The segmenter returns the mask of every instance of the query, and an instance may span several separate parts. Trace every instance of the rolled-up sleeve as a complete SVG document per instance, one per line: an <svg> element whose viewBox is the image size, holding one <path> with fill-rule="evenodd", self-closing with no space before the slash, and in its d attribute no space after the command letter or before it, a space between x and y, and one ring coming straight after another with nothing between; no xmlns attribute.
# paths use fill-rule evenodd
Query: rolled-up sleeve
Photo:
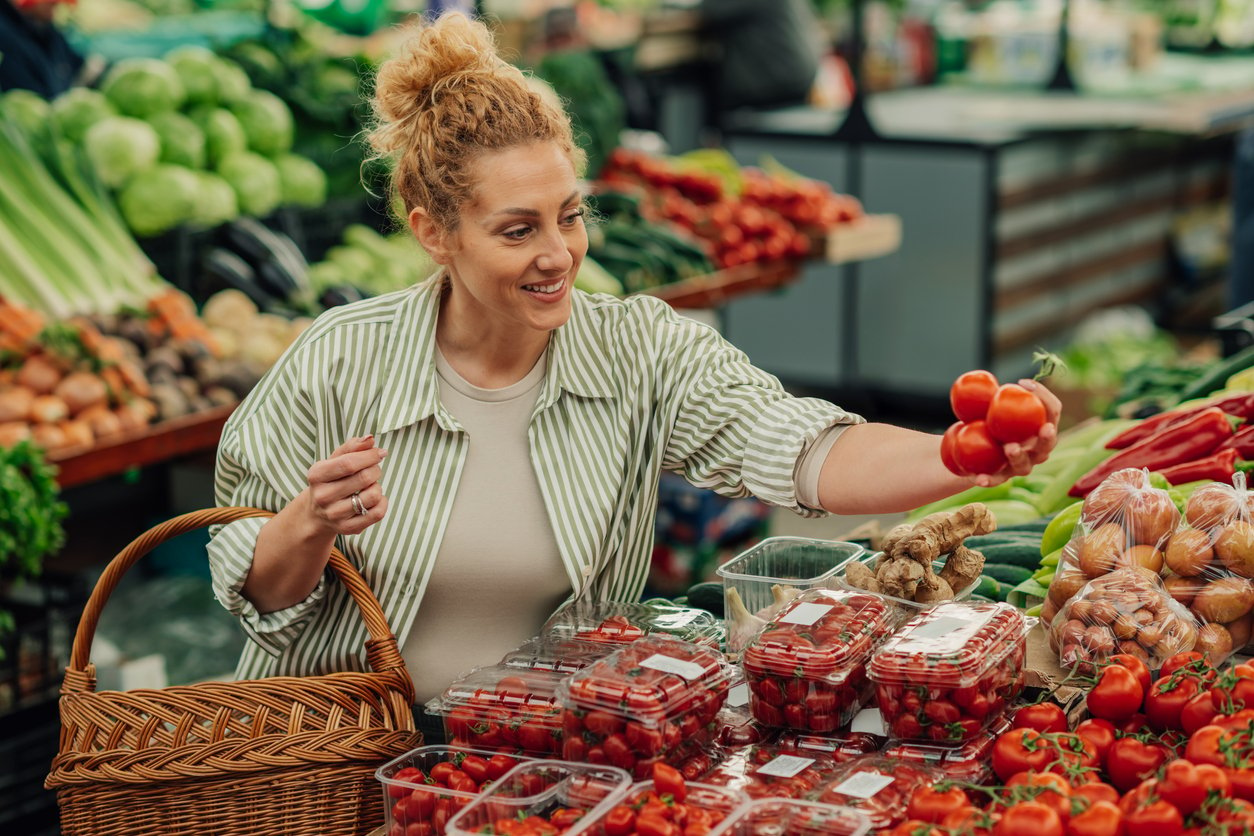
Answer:
<svg viewBox="0 0 1254 836"><path fill-rule="evenodd" d="M247 506L279 511L305 486L304 472L315 459L315 432L309 422L313 414L294 382L297 378L290 369L275 368L228 421L218 448L215 478L215 498L218 506ZM212 528L208 555L215 597L227 610L239 618L246 633L269 654L278 656L297 636L326 594L328 579L326 572L308 597L291 607L263 614L240 593L252 567L256 539L267 518L251 518Z"/></svg>
<svg viewBox="0 0 1254 836"><path fill-rule="evenodd" d="M797 398L786 392L777 378L753 366L745 355L710 328L671 313L659 325L658 355L660 408L673 413L673 428L667 440L664 466L678 472L695 485L729 496L751 495L804 516L820 516L824 513L798 501L795 474L799 457L830 426L863 423L865 419L818 398Z"/></svg>

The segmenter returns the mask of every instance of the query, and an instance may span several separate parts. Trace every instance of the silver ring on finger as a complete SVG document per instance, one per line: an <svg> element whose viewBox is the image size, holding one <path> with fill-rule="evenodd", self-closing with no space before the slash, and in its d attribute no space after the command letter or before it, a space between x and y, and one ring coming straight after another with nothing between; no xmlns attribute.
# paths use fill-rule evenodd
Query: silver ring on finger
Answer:
<svg viewBox="0 0 1254 836"><path fill-rule="evenodd" d="M355 515L359 516L365 514L367 509L364 506L360 497L360 491L356 491L351 494L350 499Z"/></svg>

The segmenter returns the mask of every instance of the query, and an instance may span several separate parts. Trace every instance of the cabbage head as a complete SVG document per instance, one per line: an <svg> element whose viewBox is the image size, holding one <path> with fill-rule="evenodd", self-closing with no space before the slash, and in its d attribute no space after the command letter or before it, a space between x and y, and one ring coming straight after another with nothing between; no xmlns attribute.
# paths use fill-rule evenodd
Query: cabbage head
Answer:
<svg viewBox="0 0 1254 836"><path fill-rule="evenodd" d="M159 164L133 177L119 193L118 204L127 225L137 236L154 236L186 223L193 218L197 206L199 181L195 172L181 166Z"/></svg>
<svg viewBox="0 0 1254 836"><path fill-rule="evenodd" d="M215 56L216 60L213 66L213 71L217 94L218 104L228 105L244 100L252 89L252 84L247 74L240 65L229 59L219 56Z"/></svg>
<svg viewBox="0 0 1254 836"><path fill-rule="evenodd" d="M160 161L190 168L204 168L206 160L206 141L204 132L192 119L178 112L165 112L150 117L147 121L156 130L161 144Z"/></svg>
<svg viewBox="0 0 1254 836"><path fill-rule="evenodd" d="M146 122L128 117L114 116L101 120L88 129L84 141L84 148L87 156L104 185L114 188L120 188L132 177L156 164L160 155L160 141L156 131Z"/></svg>
<svg viewBox="0 0 1254 836"><path fill-rule="evenodd" d="M186 105L191 106L204 104L215 105L219 102L219 96L216 66L220 60L216 54L207 48L195 45L186 45L175 48L165 55L165 60L177 73L186 93Z"/></svg>
<svg viewBox="0 0 1254 836"><path fill-rule="evenodd" d="M176 110L182 105L185 98L185 90L177 72L166 62L153 58L128 58L120 61L107 72L100 89L122 114L139 118L144 118L160 112Z"/></svg>
<svg viewBox="0 0 1254 836"><path fill-rule="evenodd" d="M277 96L267 91L253 90L240 101L232 105L231 110L237 116L247 138L249 149L265 156L275 156L290 150L293 142L294 123L291 111L285 102Z"/></svg>
<svg viewBox="0 0 1254 836"><path fill-rule="evenodd" d="M50 117L51 107L47 101L32 91L19 88L8 90L1 98L4 110L3 117L12 120L28 135L33 135L40 131Z"/></svg>
<svg viewBox="0 0 1254 836"><path fill-rule="evenodd" d="M232 187L236 194L241 214L263 217L274 211L280 204L282 194L280 177L276 166L269 159L252 152L244 151L231 154L220 162L217 171Z"/></svg>
<svg viewBox="0 0 1254 836"><path fill-rule="evenodd" d="M51 108L54 125L65 138L75 145L81 145L89 128L105 118L118 115L118 111L104 94L97 90L83 87L75 87L65 92L54 100Z"/></svg>
<svg viewBox="0 0 1254 836"><path fill-rule="evenodd" d="M286 153L276 156L273 160L279 172L281 184L283 205L310 207L322 206L326 202L327 184L327 177L321 168L311 159L296 154Z"/></svg>
<svg viewBox="0 0 1254 836"><path fill-rule="evenodd" d="M216 174L198 171L194 173L198 182L196 202L190 222L195 226L202 228L212 228L236 218L239 213L237 197L234 190L228 182Z"/></svg>
<svg viewBox="0 0 1254 836"><path fill-rule="evenodd" d="M237 118L229 111L223 108L201 107L192 111L190 115L192 119L204 132L207 162L211 166L216 166L221 160L234 153L246 150L247 146L246 136Z"/></svg>

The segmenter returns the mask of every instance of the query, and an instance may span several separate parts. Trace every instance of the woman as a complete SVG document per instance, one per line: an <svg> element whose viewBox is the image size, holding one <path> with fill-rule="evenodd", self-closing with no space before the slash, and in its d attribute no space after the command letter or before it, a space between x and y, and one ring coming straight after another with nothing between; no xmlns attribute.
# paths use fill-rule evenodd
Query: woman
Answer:
<svg viewBox="0 0 1254 836"><path fill-rule="evenodd" d="M374 104L378 121L369 141L396 162L394 181L415 237L442 268L432 282L327 312L308 329L231 417L219 448L217 498L222 504L262 506L279 512L271 520L244 520L221 528L210 545L216 592L254 637L241 660L240 676L303 674L362 668L365 630L346 593L326 578L328 551L334 543L358 566L383 605L422 700L439 692L463 670L490 662L535 633L555 607L572 594L630 601L640 595L648 569L659 476L664 467L729 496L749 493L802 514L888 512L908 509L971 486L941 466L938 436L870 423L821 400L793 398L711 329L681 317L658 300L585 295L571 286L588 245L577 173L581 162L566 116L534 92L520 72L497 59L487 29L460 16L447 16L421 31L378 75ZM1040 387L1051 421L1030 443L1006 446L1011 465L1002 473L973 480L988 485L1027 471L1053 448L1059 404Z"/></svg>

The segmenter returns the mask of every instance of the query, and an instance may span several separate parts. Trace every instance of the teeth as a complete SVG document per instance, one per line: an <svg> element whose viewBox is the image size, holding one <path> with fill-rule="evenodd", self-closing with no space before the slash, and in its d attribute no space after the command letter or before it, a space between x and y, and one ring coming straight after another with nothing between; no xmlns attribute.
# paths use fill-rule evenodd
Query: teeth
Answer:
<svg viewBox="0 0 1254 836"><path fill-rule="evenodd" d="M559 281L549 285L530 285L524 286L524 290L541 293L553 293L559 290L563 285L563 281Z"/></svg>

